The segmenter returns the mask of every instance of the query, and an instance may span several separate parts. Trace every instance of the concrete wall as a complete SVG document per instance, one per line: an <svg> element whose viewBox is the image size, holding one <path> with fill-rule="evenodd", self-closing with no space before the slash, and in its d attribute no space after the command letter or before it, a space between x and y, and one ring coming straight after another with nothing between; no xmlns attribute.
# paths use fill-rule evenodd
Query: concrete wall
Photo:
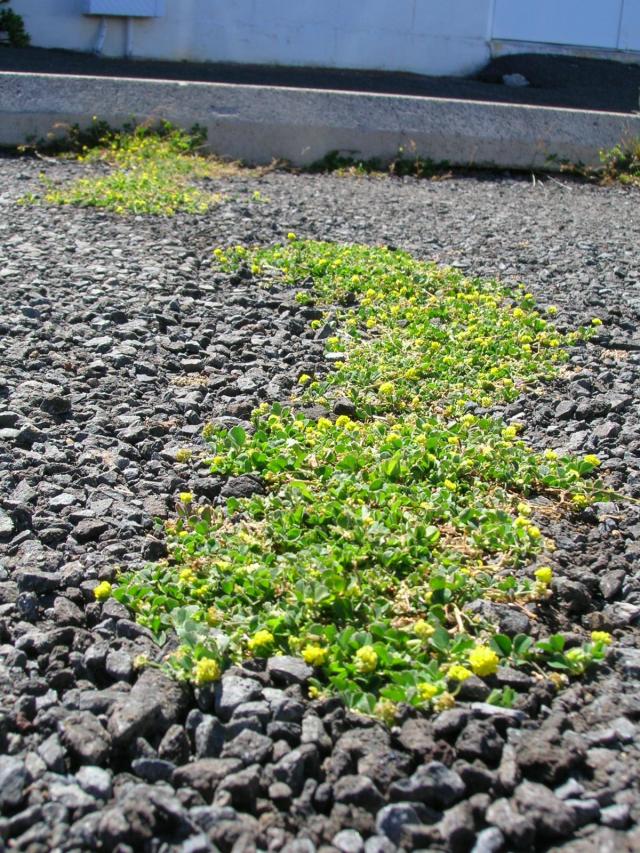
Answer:
<svg viewBox="0 0 640 853"><path fill-rule="evenodd" d="M160 18L133 21L133 57L145 58L394 70L436 75L471 73L484 65L490 57L489 41L493 0L165 0L165 15ZM12 8L23 16L34 46L90 51L96 42L98 19L82 15L85 0L12 0ZM122 56L125 50L124 20L111 18L103 51L105 55Z"/></svg>

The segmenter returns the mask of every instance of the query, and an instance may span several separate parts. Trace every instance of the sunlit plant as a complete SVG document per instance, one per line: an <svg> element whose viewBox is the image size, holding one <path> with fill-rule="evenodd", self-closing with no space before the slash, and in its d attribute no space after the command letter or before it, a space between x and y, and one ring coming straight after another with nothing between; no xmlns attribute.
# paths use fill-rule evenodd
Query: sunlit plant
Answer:
<svg viewBox="0 0 640 853"><path fill-rule="evenodd" d="M179 677L202 682L202 659L213 659L221 671L228 662L280 653L299 655L313 668L311 695L337 691L352 708L391 720L400 701L428 710L450 708L470 677L486 679L493 703L512 704L515 691L499 688L495 678L502 664L524 667L537 678L578 675L604 656L610 637L595 636L581 647L565 650L563 638L556 635L538 642L525 635L506 636L471 605L483 599L521 609L536 608L553 594L553 543L544 535L537 500L541 495L560 512L577 512L592 501L599 487L590 477L601 462L593 455L573 459L551 450L536 452L524 442L522 424L506 424L491 410L555 374L567 357L567 348L589 335L581 330L563 336L538 309L527 290L469 278L389 249L302 241L291 231L285 245L251 249L237 247L215 250L215 265L229 274L248 268L266 286L277 283L304 289L305 300L332 311L338 331L325 342L333 370L300 374L297 395L290 406L262 404L252 415L250 428L206 428L212 473L226 478L250 473L263 481L267 493L213 507L191 495L181 495L176 518L168 525L171 559L122 576L114 594L160 637L175 629L182 645L167 663Z"/></svg>

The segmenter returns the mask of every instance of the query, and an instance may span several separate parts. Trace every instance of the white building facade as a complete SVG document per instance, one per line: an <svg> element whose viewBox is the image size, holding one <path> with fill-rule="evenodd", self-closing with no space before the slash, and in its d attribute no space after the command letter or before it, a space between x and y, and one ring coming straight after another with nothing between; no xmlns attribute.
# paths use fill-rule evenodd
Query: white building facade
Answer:
<svg viewBox="0 0 640 853"><path fill-rule="evenodd" d="M12 0L11 9L22 15L33 45L138 58L400 71L431 75L465 75L477 71L494 55L517 52L559 52L640 62L640 0Z"/></svg>

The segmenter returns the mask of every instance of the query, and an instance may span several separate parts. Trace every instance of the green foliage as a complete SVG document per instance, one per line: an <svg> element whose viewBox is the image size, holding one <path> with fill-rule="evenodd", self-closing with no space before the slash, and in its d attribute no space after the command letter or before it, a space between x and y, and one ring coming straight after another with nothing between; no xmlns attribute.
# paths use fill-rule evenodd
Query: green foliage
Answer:
<svg viewBox="0 0 640 853"><path fill-rule="evenodd" d="M173 629L181 633L182 647L169 664L180 677L193 677L195 655L209 654L219 665L251 655L278 652L298 654L317 669L312 694L328 689L342 695L351 707L392 721L398 701L435 709L450 707L462 682L472 674L491 679L501 661L542 673L547 661L557 682L604 656L607 636L566 654L554 637L540 644L525 636L508 638L467 606L482 599L518 607L550 597L552 569L537 562L552 560L553 545L536 524L536 498L543 495L560 513L587 505L599 488L588 480L600 461L592 455L580 459L533 451L519 436L520 428L491 415L490 408L555 375L567 357L566 346L588 336L586 331L563 335L536 308L531 294L490 281L474 280L390 249L302 241L290 233L288 245L253 249L239 247L215 250L216 264L227 273L247 268L264 281L297 287L305 302L332 308L339 330L325 342L334 369L323 377L300 376L300 396L289 406L263 404L252 415L251 430L206 428L212 472L222 476L257 475L266 483L268 492L215 508L182 494L176 519L167 525L172 547L171 561L123 574L114 595L160 636ZM490 701L508 706L515 700L512 692L495 688ZM351 415L328 416L336 400L346 401ZM311 418L303 413L308 405L326 407L327 416ZM187 613L192 634L185 634L183 614Z"/></svg>
<svg viewBox="0 0 640 853"><path fill-rule="evenodd" d="M7 33L10 45L14 47L26 47L30 42L30 38L24 27L24 22L22 17L10 9L0 10L0 30ZM0 5L6 5L10 0L0 0Z"/></svg>
<svg viewBox="0 0 640 853"><path fill-rule="evenodd" d="M600 159L603 165L604 180L609 181L619 181L625 184L634 184L640 187L640 137L615 146L609 150L600 151Z"/></svg>
<svg viewBox="0 0 640 853"><path fill-rule="evenodd" d="M379 158L360 160L336 150L328 152L324 157L310 165L307 170L313 173L319 173L334 172L338 174L363 175L371 174L376 175L391 174L399 177L410 176L418 178L431 178L450 174L449 163L445 161L437 162L417 155L406 156L404 148L400 148L396 157L386 163Z"/></svg>
<svg viewBox="0 0 640 853"><path fill-rule="evenodd" d="M130 213L139 214L171 215L177 212L203 213L222 200L220 196L205 192L190 183L194 180L220 174L221 163L201 156L197 153L206 136L198 126L188 133L166 122L151 126L129 126L121 131L114 131L105 123L95 119L91 128L82 131L77 125L71 128L67 139L62 143L66 151L74 154L77 160L90 164L103 164L107 170L105 175L80 178L66 186L58 187L44 177L44 201L51 204L106 208L120 214ZM23 202L36 202L36 197L24 197Z"/></svg>

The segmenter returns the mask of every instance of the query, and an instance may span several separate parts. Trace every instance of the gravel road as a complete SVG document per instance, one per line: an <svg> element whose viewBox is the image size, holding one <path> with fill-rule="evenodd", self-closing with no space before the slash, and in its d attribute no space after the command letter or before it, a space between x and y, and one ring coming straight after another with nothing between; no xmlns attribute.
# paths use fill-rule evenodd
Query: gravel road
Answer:
<svg viewBox="0 0 640 853"><path fill-rule="evenodd" d="M640 499L640 193L634 189L597 187L549 177L480 176L434 181L295 175L236 176L209 183L226 201L203 217L121 218L99 211L18 206L18 197L37 188L41 168L55 181L75 175L81 166L5 156L0 167L0 850L39 851L256 851L371 853L421 849L486 853L511 850L626 851L640 850L640 510L633 502L599 503L576 519L545 522L556 539L554 597L543 619L577 637L592 629L610 630L617 640L599 673L557 694L510 670L501 681L523 691L512 711L486 706L483 683L469 684L467 702L432 719L408 712L392 730L344 710L339 701L305 699L306 666L289 658L227 672L216 689L196 696L153 670L135 671L135 655L162 656L149 637L113 599L99 605L91 594L98 581L114 579L118 568L160 558L166 551L154 519L171 517L177 492L190 490L215 502L243 484L223 483L198 466L201 427L212 419L241 420L262 400L286 398L301 372L315 370L324 357L300 307L286 290L263 291L251 280L232 281L210 268L211 250L218 244L280 241L291 229L301 237L391 244L479 276L524 282L542 304L557 304L559 326L573 327L598 315L604 322L596 342L575 349L565 376L504 411L527 424L525 437L537 447L597 453L610 486ZM515 614L497 609L506 631ZM193 459L181 462L180 447L193 450Z"/></svg>

